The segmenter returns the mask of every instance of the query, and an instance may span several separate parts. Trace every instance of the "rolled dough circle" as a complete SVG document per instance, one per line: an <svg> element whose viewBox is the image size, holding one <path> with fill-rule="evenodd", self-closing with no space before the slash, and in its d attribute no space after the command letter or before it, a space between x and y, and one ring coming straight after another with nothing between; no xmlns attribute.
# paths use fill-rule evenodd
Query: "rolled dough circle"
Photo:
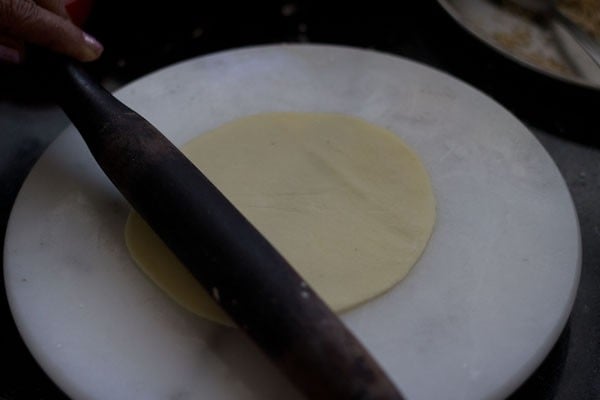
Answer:
<svg viewBox="0 0 600 400"><path fill-rule="evenodd" d="M182 148L184 153L282 254L308 283L334 311L341 312L383 293L405 277L422 253L432 232L435 219L435 201L428 174L418 156L394 133L355 117L332 113L285 113L256 114L235 120L197 137ZM182 306L203 317L222 323L231 323L210 296L154 233L138 214L132 211L126 223L125 235L128 248L134 260L152 280Z"/></svg>

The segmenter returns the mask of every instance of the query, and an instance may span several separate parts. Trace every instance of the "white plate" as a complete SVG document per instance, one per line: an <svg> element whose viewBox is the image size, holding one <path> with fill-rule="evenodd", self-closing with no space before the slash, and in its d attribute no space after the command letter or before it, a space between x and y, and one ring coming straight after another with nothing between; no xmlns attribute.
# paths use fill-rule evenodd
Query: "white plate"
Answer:
<svg viewBox="0 0 600 400"><path fill-rule="evenodd" d="M559 24L554 23L547 26L535 23L528 17L499 1L493 0L439 0L440 5L461 25L473 35L508 58L538 72L566 82L591 88L600 89L600 69L585 52L572 36Z"/></svg>
<svg viewBox="0 0 600 400"><path fill-rule="evenodd" d="M504 397L516 388L544 358L564 326L575 295L580 269L580 239L575 211L563 179L547 153L522 124L492 100L472 88L440 72L401 58L369 51L329 46L285 45L234 50L184 62L144 77L116 93L119 98L143 114L178 145L235 117L266 111L318 111L347 113L392 129L421 155L431 176L438 203L438 221L425 253L408 277L386 294L342 316L410 399L479 399ZM22 336L44 370L71 397L79 399L292 399L299 395L239 332L206 322L178 307L138 271L124 246L123 229L128 206L97 167L74 128L69 128L43 155L23 185L10 219L5 246L5 276L10 305Z"/></svg>

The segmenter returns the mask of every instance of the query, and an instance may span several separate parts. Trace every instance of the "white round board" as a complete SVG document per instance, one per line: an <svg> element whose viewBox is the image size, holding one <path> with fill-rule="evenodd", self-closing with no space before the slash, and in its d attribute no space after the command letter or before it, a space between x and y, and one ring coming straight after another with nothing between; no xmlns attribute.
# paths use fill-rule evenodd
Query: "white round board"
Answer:
<svg viewBox="0 0 600 400"><path fill-rule="evenodd" d="M419 153L431 177L437 201L438 219L426 251L408 276L389 292L341 316L345 322L379 361L408 399L500 399L512 392L544 359L566 322L577 288L580 266L580 240L577 218L566 185L550 157L525 126L490 98L461 82L435 70L398 57L360 49L313 45L276 45L228 51L187 61L153 73L116 92L117 97L146 117L177 145L236 117L270 111L338 112L356 116L390 129ZM210 323L180 308L138 270L125 247L123 229L129 207L97 166L75 129L71 126L48 149L30 173L16 201L7 230L4 258L7 294L16 323L31 352L50 377L73 399L294 399L302 397L239 331Z"/></svg>

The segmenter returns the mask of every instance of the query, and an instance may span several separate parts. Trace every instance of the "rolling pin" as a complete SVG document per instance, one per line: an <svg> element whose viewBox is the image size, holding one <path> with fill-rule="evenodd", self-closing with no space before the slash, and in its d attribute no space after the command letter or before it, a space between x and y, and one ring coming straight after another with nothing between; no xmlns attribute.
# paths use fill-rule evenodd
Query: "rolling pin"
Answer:
<svg viewBox="0 0 600 400"><path fill-rule="evenodd" d="M59 56L44 55L44 64L50 71L60 105L82 136L97 162L112 182L132 206L146 221L237 325L309 399L346 400L383 400L402 399L402 395L373 358L337 317L279 253L187 158L151 124L114 97L88 75L78 63Z"/></svg>

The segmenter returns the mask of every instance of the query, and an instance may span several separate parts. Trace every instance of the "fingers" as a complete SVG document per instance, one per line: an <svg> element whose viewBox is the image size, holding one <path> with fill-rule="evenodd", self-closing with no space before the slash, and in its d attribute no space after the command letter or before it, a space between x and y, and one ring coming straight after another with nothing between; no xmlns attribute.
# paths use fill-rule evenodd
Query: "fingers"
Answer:
<svg viewBox="0 0 600 400"><path fill-rule="evenodd" d="M33 43L70 56L82 61L91 61L99 57L103 50L102 45L95 39L78 28L69 20L43 7L38 6L33 0L0 0L0 30L6 37L18 38L27 43ZM56 9L63 7L58 0L41 0L44 5Z"/></svg>
<svg viewBox="0 0 600 400"><path fill-rule="evenodd" d="M66 19L70 19L66 9L65 2L64 0L36 0L36 3L40 6Z"/></svg>
<svg viewBox="0 0 600 400"><path fill-rule="evenodd" d="M8 63L17 64L21 62L23 58L24 44L20 41L15 40L9 37L0 35L0 60Z"/></svg>

